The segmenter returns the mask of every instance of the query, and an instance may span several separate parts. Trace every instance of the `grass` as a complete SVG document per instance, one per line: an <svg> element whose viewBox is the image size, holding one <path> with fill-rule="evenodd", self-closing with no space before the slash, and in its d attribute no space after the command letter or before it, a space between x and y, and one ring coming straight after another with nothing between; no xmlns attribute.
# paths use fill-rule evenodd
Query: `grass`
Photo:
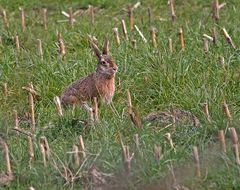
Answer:
<svg viewBox="0 0 240 190"><path fill-rule="evenodd" d="M137 40L137 49L133 49L130 42L125 42L121 29L121 19L125 19L128 27L127 13L122 9L127 7L128 2L122 0L114 1L92 1L91 4L100 8L97 12L95 25L91 24L89 14L77 18L77 22L72 28L68 22L58 24L56 20L65 20L64 16L60 14L61 9L67 11L70 6L75 10L80 7L87 7L89 1L60 1L47 0L41 1L16 1L12 3L2 0L0 5L7 10L10 24L9 30L1 26L0 33L3 41L0 47L0 82L8 84L9 94L6 98L1 92L0 97L1 108L0 113L0 134L6 141L9 146L12 165L15 179L9 184L0 188L7 189L26 189L32 186L38 189L74 189L93 188L93 184L89 177L88 170L94 163L101 172L115 174L109 181L116 185L115 189L148 189L157 187L161 189L169 189L172 183L172 178L168 166L172 164L178 183L193 189L239 189L240 185L239 179L240 171L234 160L234 156L229 141L227 154L220 153L217 138L217 130L224 129L227 135L227 126L235 127L239 132L239 95L240 91L239 72L238 23L240 3L236 0L229 0L224 8L220 10L220 22L216 24L211 17L211 1L176 1L176 8L177 20L173 25L170 20L168 7L165 1L153 1L143 2L141 6L134 11L134 22L144 34L149 42L144 44L136 31L129 32L129 38ZM110 38L110 53L120 68L116 78L116 92L111 106L104 105L100 107L100 123L94 127L85 127L79 120L88 118L84 110L70 108L64 111L64 117L60 118L57 114L53 101L53 97L61 94L62 90L73 81L94 71L97 62L90 49L87 38L87 33L96 36L101 45L106 35ZM199 118L201 124L198 128L181 124L177 125L176 130L169 128L151 127L148 122L143 122L142 129L135 128L127 114L126 89L131 91L133 104L142 118L151 112L159 110L163 111L174 106L190 111ZM12 110L16 109L21 117L28 111L27 93L20 89L32 80L35 89L41 95L41 100L36 102L35 107L37 126L37 130L34 142L35 161L30 166L27 150L27 139L23 136L17 136L12 129L13 125ZM59 168L66 164L75 174L79 168L74 168L71 156L67 152L71 151L73 144L77 144L79 135L83 136L87 152L87 159L81 158L80 177L71 183L66 183L56 168L52 167L54 160ZM125 177L121 154L120 138L130 147L130 151L135 153L132 163L130 176ZM38 145L38 141L41 136L47 137L52 153L49 167L44 168ZM194 177L194 167L192 163L192 146L198 146L199 150L203 176L200 180ZM208 54L203 53L202 36L205 33L209 34L214 25L217 30L217 45L210 43L210 50ZM147 10L149 6L152 11L152 25L158 29L157 37L158 48L151 47ZM56 46L56 30L60 31L65 42L67 54L63 60L59 57ZM227 44L221 33L221 27L225 27L237 46L236 50L231 49ZM18 9L21 5L26 11L27 28L25 32L21 31ZM47 7L49 11L49 20L48 29L46 32L42 25L40 8ZM208 101L212 123L207 122L202 111L201 103ZM179 46L178 39L178 33L179 27L183 27L186 50L182 51ZM232 121L227 120L222 111L222 103L225 99L232 114ZM112 27L118 27L121 37L121 47L116 46L112 32ZM160 145L162 149L162 154L160 162L154 160L153 149L154 144ZM37 39L41 39L43 43L44 57L42 62L36 51ZM176 147L176 153L171 148L163 135L170 131ZM17 53L12 37L19 33L21 51ZM139 133L140 143L140 150L136 151L133 137L135 133ZM171 54L168 48L168 37L173 39L175 52ZM225 70L219 63L219 56L225 57ZM30 126L25 122L21 122L19 126L27 130ZM4 170L5 166L1 164L0 169ZM160 21L164 17L167 21Z"/></svg>

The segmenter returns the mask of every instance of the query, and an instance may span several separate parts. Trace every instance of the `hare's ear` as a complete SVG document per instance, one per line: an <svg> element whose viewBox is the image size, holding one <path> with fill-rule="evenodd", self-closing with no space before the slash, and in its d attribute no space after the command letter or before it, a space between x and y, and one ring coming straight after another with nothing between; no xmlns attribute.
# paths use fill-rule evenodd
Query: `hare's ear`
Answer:
<svg viewBox="0 0 240 190"><path fill-rule="evenodd" d="M108 55L109 49L109 40L106 38L103 45L103 50L102 54Z"/></svg>
<svg viewBox="0 0 240 190"><path fill-rule="evenodd" d="M95 54L98 59L102 58L101 57L101 53L97 46L94 42L90 41L90 43L91 47Z"/></svg>

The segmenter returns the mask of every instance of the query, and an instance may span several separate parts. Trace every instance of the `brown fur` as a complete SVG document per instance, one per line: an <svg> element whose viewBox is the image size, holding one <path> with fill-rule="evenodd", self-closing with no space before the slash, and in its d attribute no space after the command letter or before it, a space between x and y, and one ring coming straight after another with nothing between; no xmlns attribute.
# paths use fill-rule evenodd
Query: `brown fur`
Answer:
<svg viewBox="0 0 240 190"><path fill-rule="evenodd" d="M91 43L92 48L98 60L96 71L92 73L85 77L81 78L78 80L74 82L64 90L61 96L61 100L63 104L84 104L86 101L91 100L95 97L99 98L104 101L103 102L108 104L111 103L115 90L115 74L117 70L117 66L113 61L108 54L108 47L109 43L108 40L105 40L102 55L100 52L97 46L92 42Z"/></svg>

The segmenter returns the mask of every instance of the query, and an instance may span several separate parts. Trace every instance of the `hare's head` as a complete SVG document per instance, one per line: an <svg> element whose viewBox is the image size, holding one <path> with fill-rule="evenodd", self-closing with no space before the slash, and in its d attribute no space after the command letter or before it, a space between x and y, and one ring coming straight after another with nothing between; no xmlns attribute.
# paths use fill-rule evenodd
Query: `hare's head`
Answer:
<svg viewBox="0 0 240 190"><path fill-rule="evenodd" d="M91 46L98 60L97 69L96 71L101 74L105 77L108 78L112 78L114 77L116 73L118 68L116 64L114 62L112 58L108 55L109 47L109 43L108 39L106 39L103 46L103 49L102 54L96 44L92 42L90 42L91 44Z"/></svg>

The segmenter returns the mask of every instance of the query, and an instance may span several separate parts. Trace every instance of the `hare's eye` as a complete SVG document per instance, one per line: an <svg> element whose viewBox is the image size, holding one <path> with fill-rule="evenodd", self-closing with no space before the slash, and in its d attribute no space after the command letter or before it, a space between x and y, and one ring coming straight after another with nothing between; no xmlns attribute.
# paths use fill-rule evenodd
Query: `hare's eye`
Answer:
<svg viewBox="0 0 240 190"><path fill-rule="evenodd" d="M107 65L107 62L105 61L100 62L104 65Z"/></svg>

